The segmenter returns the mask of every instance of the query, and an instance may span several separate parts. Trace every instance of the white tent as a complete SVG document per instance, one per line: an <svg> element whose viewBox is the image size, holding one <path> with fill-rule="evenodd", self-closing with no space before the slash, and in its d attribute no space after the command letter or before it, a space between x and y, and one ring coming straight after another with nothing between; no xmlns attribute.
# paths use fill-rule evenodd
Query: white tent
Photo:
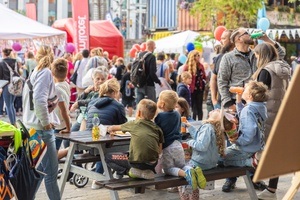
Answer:
<svg viewBox="0 0 300 200"><path fill-rule="evenodd" d="M18 13L6 7L2 4L0 4L0 45L6 44L9 40L22 42L32 40L37 40L42 43L46 43L52 44L56 42L59 43L64 42L66 37L65 32L58 30L40 23Z"/></svg>
<svg viewBox="0 0 300 200"><path fill-rule="evenodd" d="M160 52L163 51L166 53L184 53L186 49L186 45L190 42L193 42L197 36L201 35L197 32L191 31L183 31L185 32L178 33L155 41L156 45L156 52Z"/></svg>

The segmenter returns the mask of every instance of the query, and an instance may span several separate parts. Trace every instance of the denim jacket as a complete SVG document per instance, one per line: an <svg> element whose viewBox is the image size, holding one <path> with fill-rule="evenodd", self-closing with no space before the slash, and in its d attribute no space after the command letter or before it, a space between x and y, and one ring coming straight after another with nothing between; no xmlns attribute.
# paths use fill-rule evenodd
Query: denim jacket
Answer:
<svg viewBox="0 0 300 200"><path fill-rule="evenodd" d="M187 142L189 146L191 146L193 150L192 155L192 161L193 165L198 166L200 166L203 170L207 170L216 167L219 158L218 147L217 147L215 131L213 125L209 124L210 123L205 123L197 130L192 126L189 127L188 130L191 135L192 139Z"/></svg>
<svg viewBox="0 0 300 200"><path fill-rule="evenodd" d="M264 143L264 132L263 134L264 126L265 122L267 118L267 109L265 103L261 102L250 102L244 107L242 103L238 103L237 106L237 110L239 114L239 137L236 141L236 145L242 150L246 152L253 153L254 153L263 149Z"/></svg>

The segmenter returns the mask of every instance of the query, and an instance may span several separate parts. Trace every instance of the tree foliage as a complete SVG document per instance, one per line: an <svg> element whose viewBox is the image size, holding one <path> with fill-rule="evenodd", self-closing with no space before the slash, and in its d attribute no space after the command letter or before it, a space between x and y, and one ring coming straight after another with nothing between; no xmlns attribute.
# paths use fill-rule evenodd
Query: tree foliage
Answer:
<svg viewBox="0 0 300 200"><path fill-rule="evenodd" d="M194 15L200 15L200 25L203 29L205 27L214 20L216 20L217 25L221 24L226 26L226 27L231 29L236 28L241 26L245 27L249 27L257 19L257 15L258 9L262 8L263 4L263 0L199 0L194 2L191 12Z"/></svg>

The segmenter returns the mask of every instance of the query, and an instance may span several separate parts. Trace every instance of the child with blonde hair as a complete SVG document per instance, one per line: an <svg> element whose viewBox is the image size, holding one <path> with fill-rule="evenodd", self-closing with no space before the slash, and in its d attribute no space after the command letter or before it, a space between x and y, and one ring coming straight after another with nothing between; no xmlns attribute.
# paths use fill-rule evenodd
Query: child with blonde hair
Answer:
<svg viewBox="0 0 300 200"><path fill-rule="evenodd" d="M209 113L209 118L203 122L203 123L198 130L189 123L190 122L185 123L192 138L191 140L187 141L187 145L192 148L192 155L190 164L193 166L199 167L204 170L215 168L219 159L220 154L223 158L225 149L225 140L223 132L221 126L221 113L219 109L215 109ZM184 186L181 187L179 187L179 192L182 200L189 199L199 199L199 190L194 190L191 192ZM205 187L205 185L202 186Z"/></svg>
<svg viewBox="0 0 300 200"><path fill-rule="evenodd" d="M177 89L176 91L179 97L183 97L188 103L190 107L191 105L191 93L189 87L192 81L192 76L190 72L186 71L185 71L180 75L178 77L178 84Z"/></svg>
<svg viewBox="0 0 300 200"><path fill-rule="evenodd" d="M157 108L156 103L151 100L147 99L142 99L139 103L137 107L136 116L136 120L127 122L127 123L120 125L108 126L108 132L112 134L116 131L129 132L131 133L131 137L129 149L129 153L115 153L106 155L106 162L112 169L116 170L117 174L122 175L129 174L129 176L133 178L152 179L154 178L154 170L158 160L159 155L161 152L163 140L163 134L161 129L153 122L153 118L154 118L157 112ZM123 159L116 159L121 157Z"/></svg>
<svg viewBox="0 0 300 200"><path fill-rule="evenodd" d="M170 175L183 177L186 178L187 182L191 185L194 190L198 187L202 188L207 184L200 168L194 169L190 166L185 166L185 160L184 151L180 141L182 136L180 132L181 118L179 113L175 109L178 99L177 93L171 90L165 90L160 93L157 104L158 107L161 111L155 119L155 123L162 129L164 136L163 151L162 158L162 167L165 173Z"/></svg>
<svg viewBox="0 0 300 200"><path fill-rule="evenodd" d="M223 159L225 166L238 166L242 167L245 166L256 167L259 159L257 153L264 149L264 128L265 122L267 118L267 109L265 103L268 98L268 87L261 82L254 81L250 81L245 87L243 94L236 94L237 110L239 114L239 134L236 135L236 137L230 137L229 139L232 145L226 149L225 154L226 155ZM242 98L248 103L244 106L241 101Z"/></svg>

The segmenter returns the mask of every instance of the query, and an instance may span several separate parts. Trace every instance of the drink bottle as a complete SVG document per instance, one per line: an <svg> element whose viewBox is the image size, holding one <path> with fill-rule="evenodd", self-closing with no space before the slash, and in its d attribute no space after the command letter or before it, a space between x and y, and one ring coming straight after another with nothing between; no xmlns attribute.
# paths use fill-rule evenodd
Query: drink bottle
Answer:
<svg viewBox="0 0 300 200"><path fill-rule="evenodd" d="M186 125L184 124L185 123L187 122L187 120L186 117L181 117L181 133L184 134L186 133ZM183 123L183 122L185 122Z"/></svg>
<svg viewBox="0 0 300 200"><path fill-rule="evenodd" d="M231 93L242 94L244 90L244 88L242 87L237 87L231 86L229 90Z"/></svg>
<svg viewBox="0 0 300 200"><path fill-rule="evenodd" d="M264 35L264 32L260 31L262 32L256 32L251 34L250 36L252 39L256 39Z"/></svg>
<svg viewBox="0 0 300 200"><path fill-rule="evenodd" d="M92 130L92 140L95 141L99 140L100 136L100 127L99 129L100 119L98 118L98 114L94 114L94 116L92 120L93 127Z"/></svg>

